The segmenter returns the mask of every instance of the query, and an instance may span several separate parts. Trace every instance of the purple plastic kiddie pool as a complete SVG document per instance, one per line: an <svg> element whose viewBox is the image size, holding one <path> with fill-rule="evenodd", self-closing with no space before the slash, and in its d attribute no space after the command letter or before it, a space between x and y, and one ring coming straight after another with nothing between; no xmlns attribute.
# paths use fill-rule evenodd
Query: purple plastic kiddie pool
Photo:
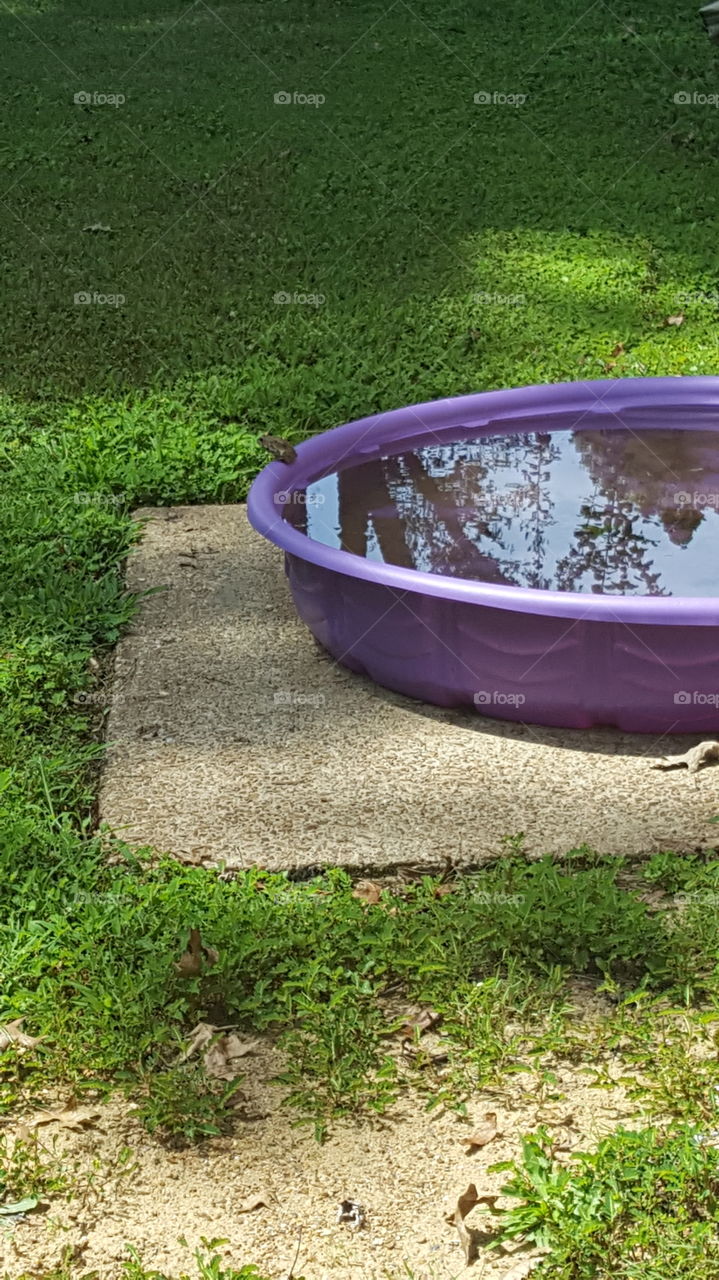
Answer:
<svg viewBox="0 0 719 1280"><path fill-rule="evenodd" d="M719 377L667 377L549 385L475 394L393 410L327 431L299 445L295 462L271 462L256 479L247 502L253 528L284 550L287 575L298 613L322 645L343 665L405 695L444 706L470 706L491 717L575 728L605 725L652 734L719 730Z"/></svg>

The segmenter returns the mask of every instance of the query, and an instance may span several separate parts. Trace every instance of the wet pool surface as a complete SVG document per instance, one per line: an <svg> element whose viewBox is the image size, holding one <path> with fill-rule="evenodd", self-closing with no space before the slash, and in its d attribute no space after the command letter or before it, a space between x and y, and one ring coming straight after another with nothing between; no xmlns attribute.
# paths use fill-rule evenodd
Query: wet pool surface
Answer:
<svg viewBox="0 0 719 1280"><path fill-rule="evenodd" d="M719 595L719 429L630 429L611 427L492 435L438 440L415 449L348 466L312 483L285 506L285 517L314 540L374 560L432 573L520 587L601 594L713 597Z"/></svg>

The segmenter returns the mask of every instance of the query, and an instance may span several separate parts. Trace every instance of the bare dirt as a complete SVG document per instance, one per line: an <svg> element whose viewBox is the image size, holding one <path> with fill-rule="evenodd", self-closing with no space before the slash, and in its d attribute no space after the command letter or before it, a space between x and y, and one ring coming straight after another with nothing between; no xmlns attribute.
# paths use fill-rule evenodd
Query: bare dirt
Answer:
<svg viewBox="0 0 719 1280"><path fill-rule="evenodd" d="M570 1159L571 1148L585 1149L619 1125L641 1120L620 1083L598 1090L580 1067L553 1067L557 1082L539 1087L537 1075L518 1073L500 1093L478 1093L470 1099L466 1119L440 1109L428 1113L420 1099L404 1098L385 1119L341 1122L324 1145L317 1144L310 1129L292 1127L290 1114L281 1106L281 1090L270 1082L282 1065L275 1048L262 1044L246 1061L240 1109L233 1133L184 1150L170 1150L146 1133L130 1106L119 1101L101 1104L96 1117L79 1133L51 1123L40 1130L43 1144L56 1150L71 1176L71 1193L52 1196L0 1238L0 1265L9 1279L40 1275L72 1251L72 1276L119 1280L131 1245L147 1267L173 1276L197 1274L192 1254L204 1238L228 1240L217 1249L228 1267L254 1263L269 1280L288 1280L295 1257L294 1280L446 1280L463 1274L474 1280L495 1280L521 1274L526 1252L490 1254L485 1251L467 1268L456 1229L445 1217L471 1182L481 1194L498 1192L505 1174L487 1172L490 1165L519 1155L521 1137L543 1123L556 1135L561 1159ZM481 1125L486 1112L496 1112L499 1136L469 1155L465 1138ZM367 1221L358 1231L337 1222L339 1203L348 1198L362 1203ZM468 1215L467 1225L490 1232L493 1218L481 1204ZM7 1129L16 1134L23 1117L15 1117ZM246 1209L255 1196L263 1205Z"/></svg>

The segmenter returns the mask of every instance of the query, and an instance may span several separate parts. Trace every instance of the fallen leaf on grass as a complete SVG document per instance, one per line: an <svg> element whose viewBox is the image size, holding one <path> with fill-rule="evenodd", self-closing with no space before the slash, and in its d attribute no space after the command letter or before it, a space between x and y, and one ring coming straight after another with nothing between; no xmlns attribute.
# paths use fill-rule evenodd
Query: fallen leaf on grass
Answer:
<svg viewBox="0 0 719 1280"><path fill-rule="evenodd" d="M444 897L455 892L455 885L451 883L441 882L436 885L434 889L433 895L435 899Z"/></svg>
<svg viewBox="0 0 719 1280"><path fill-rule="evenodd" d="M211 1024L200 1022L194 1029L190 1036L185 1049L178 1059L178 1064L180 1065L186 1062L209 1043L217 1032L218 1028Z"/></svg>
<svg viewBox="0 0 719 1280"><path fill-rule="evenodd" d="M98 223L93 223L83 227L83 232L90 232L94 233L105 232L109 232L113 229L109 225Z"/></svg>
<svg viewBox="0 0 719 1280"><path fill-rule="evenodd" d="M237 1212L242 1214L253 1212L262 1207L270 1207L270 1197L266 1194L257 1194L245 1200L238 1208Z"/></svg>
<svg viewBox="0 0 719 1280"><path fill-rule="evenodd" d="M6 1024L0 1024L0 1053L14 1044L21 1048L31 1048L38 1044L42 1038L30 1036L22 1031L23 1017Z"/></svg>
<svg viewBox="0 0 719 1280"><path fill-rule="evenodd" d="M358 881L352 892L353 897L369 905L377 905L381 900L382 887L377 883L367 879Z"/></svg>
<svg viewBox="0 0 719 1280"><path fill-rule="evenodd" d="M434 1010L427 1009L422 1011L415 1017L409 1020L400 1030L400 1034L403 1039L412 1038L416 1034L420 1035L435 1028L441 1021L442 1015Z"/></svg>
<svg viewBox="0 0 719 1280"><path fill-rule="evenodd" d="M478 1253L480 1234L477 1230L466 1226L465 1219L470 1212L477 1204L487 1204L491 1211L499 1198L499 1195L487 1195L479 1196L475 1184L469 1184L465 1192L459 1196L454 1211L446 1215L446 1221L456 1227L465 1258L465 1262L469 1264L476 1259Z"/></svg>
<svg viewBox="0 0 719 1280"><path fill-rule="evenodd" d="M625 353L624 343L619 342L614 347L610 354L611 358L615 358Z"/></svg>
<svg viewBox="0 0 719 1280"><path fill-rule="evenodd" d="M258 1049L261 1044L260 1038L244 1040L234 1033L230 1027L220 1028L212 1024L201 1022L193 1029L185 1049L176 1061L181 1066L197 1053L204 1050L203 1059L204 1068L208 1075L218 1079L233 1080L237 1076L236 1063L242 1058ZM228 1030L232 1034L224 1034Z"/></svg>
<svg viewBox="0 0 719 1280"><path fill-rule="evenodd" d="M665 318L664 323L665 326L672 326L679 327L685 320L684 314L680 313L678 314L669 316Z"/></svg>
<svg viewBox="0 0 719 1280"><path fill-rule="evenodd" d="M463 1142L468 1145L470 1152L486 1145L499 1135L496 1113L485 1113L484 1122L469 1136L462 1139Z"/></svg>
<svg viewBox="0 0 719 1280"><path fill-rule="evenodd" d="M242 1041L236 1034L222 1036L211 1044L204 1054L204 1065L206 1073L213 1078L230 1081L235 1079L238 1073L237 1066L239 1060L256 1049L259 1044L259 1040Z"/></svg>
<svg viewBox="0 0 719 1280"><path fill-rule="evenodd" d="M719 760L719 741L706 741L692 748L682 755L665 757L650 766L654 769L666 770L686 766L690 774L697 773L702 764L709 763Z"/></svg>
<svg viewBox="0 0 719 1280"><path fill-rule="evenodd" d="M220 957L217 950L202 943L200 932L199 928L192 928L186 949L179 961L175 963L175 969L181 977L189 978L201 975L203 957L208 967L215 965Z"/></svg>
<svg viewBox="0 0 719 1280"><path fill-rule="evenodd" d="M57 1123L65 1128L73 1130L80 1130L98 1118L101 1114L99 1110L86 1107L75 1108L71 1107L65 1107L52 1110L41 1110L33 1114L26 1122L27 1126L31 1129L52 1123Z"/></svg>
<svg viewBox="0 0 719 1280"><path fill-rule="evenodd" d="M21 1215L35 1208L39 1201L33 1197L28 1197L15 1203L10 1203L0 1204L0 1215L6 1216L13 1215Z"/></svg>

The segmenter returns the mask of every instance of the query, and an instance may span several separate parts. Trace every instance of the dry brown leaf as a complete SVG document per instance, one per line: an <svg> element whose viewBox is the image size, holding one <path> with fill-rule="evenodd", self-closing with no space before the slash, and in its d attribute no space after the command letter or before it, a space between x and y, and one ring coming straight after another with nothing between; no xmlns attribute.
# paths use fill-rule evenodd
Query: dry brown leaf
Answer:
<svg viewBox="0 0 719 1280"><path fill-rule="evenodd" d="M22 1048L31 1048L40 1043L42 1037L34 1037L22 1032L23 1017L6 1024L0 1024L0 1053L13 1045Z"/></svg>
<svg viewBox="0 0 719 1280"><path fill-rule="evenodd" d="M203 957L208 967L215 965L219 958L219 953L213 948L202 943L200 932L199 928L192 928L186 949L179 961L175 963L175 968L179 975L185 979L201 975Z"/></svg>
<svg viewBox="0 0 719 1280"><path fill-rule="evenodd" d="M247 1040L242 1040L235 1034L230 1034L225 1037L227 1055L231 1059L238 1059L257 1051L261 1044L261 1040L259 1038Z"/></svg>
<svg viewBox="0 0 719 1280"><path fill-rule="evenodd" d="M370 905L377 905L381 900L382 887L377 883L370 880L364 879L358 881L352 893L353 897Z"/></svg>
<svg viewBox="0 0 719 1280"><path fill-rule="evenodd" d="M177 972L183 977L188 978L200 975L202 964L202 958L201 937L199 929L191 928L187 947L180 960L175 965Z"/></svg>
<svg viewBox="0 0 719 1280"><path fill-rule="evenodd" d="M679 327L685 320L684 314L680 313L665 318L664 323L665 326L672 326Z"/></svg>
<svg viewBox="0 0 719 1280"><path fill-rule="evenodd" d="M438 883L435 887L433 896L437 899L455 892L455 885L451 883Z"/></svg>
<svg viewBox="0 0 719 1280"><path fill-rule="evenodd" d="M203 1061L206 1073L213 1078L231 1081L235 1079L238 1073L238 1066L239 1060L256 1049L260 1040L242 1041L235 1035L222 1036L213 1042L205 1052Z"/></svg>
<svg viewBox="0 0 719 1280"><path fill-rule="evenodd" d="M485 1113L483 1123L478 1126L471 1135L462 1139L468 1146L472 1150L480 1148L486 1145L498 1136L497 1119L496 1113Z"/></svg>
<svg viewBox="0 0 719 1280"><path fill-rule="evenodd" d="M178 1063L181 1064L187 1061L209 1043L218 1030L214 1025L200 1022L194 1029L190 1036L185 1049L178 1059Z"/></svg>
<svg viewBox="0 0 719 1280"><path fill-rule="evenodd" d="M665 757L651 765L652 768L666 770L686 766L690 774L697 773L702 764L709 763L719 760L719 741L704 741L681 755Z"/></svg>
<svg viewBox="0 0 719 1280"><path fill-rule="evenodd" d="M270 1207L270 1197L266 1194L257 1194L245 1200L238 1208L237 1212L242 1213L246 1213L253 1212L258 1209L264 1207Z"/></svg>
<svg viewBox="0 0 719 1280"><path fill-rule="evenodd" d="M443 1015L433 1010L427 1009L422 1011L415 1017L410 1019L400 1030L400 1034L403 1039L411 1038L417 1033L420 1035L435 1028L441 1021Z"/></svg>
<svg viewBox="0 0 719 1280"><path fill-rule="evenodd" d="M178 1064L182 1064L204 1049L203 1059L204 1067L208 1074L217 1078L230 1080L234 1079L237 1073L235 1067L238 1060L258 1049L262 1043L260 1039L243 1040L235 1034L231 1027L220 1028L212 1024L201 1022L193 1029L185 1049L177 1060Z"/></svg>
<svg viewBox="0 0 719 1280"><path fill-rule="evenodd" d="M100 1110L88 1107L69 1107L41 1110L29 1117L26 1122L27 1127L31 1129L52 1123L57 1123L66 1129L75 1130L80 1130L90 1124L100 1116Z"/></svg>
<svg viewBox="0 0 719 1280"><path fill-rule="evenodd" d="M479 1196L475 1184L469 1184L465 1192L458 1197L454 1211L446 1215L446 1221L456 1227L465 1258L465 1262L469 1264L477 1258L480 1237L478 1230L466 1226L465 1219L471 1210L478 1204L487 1204L491 1211L499 1198L496 1194Z"/></svg>
<svg viewBox="0 0 719 1280"><path fill-rule="evenodd" d="M612 358L617 357L625 353L624 343L619 342L614 347L610 354Z"/></svg>

